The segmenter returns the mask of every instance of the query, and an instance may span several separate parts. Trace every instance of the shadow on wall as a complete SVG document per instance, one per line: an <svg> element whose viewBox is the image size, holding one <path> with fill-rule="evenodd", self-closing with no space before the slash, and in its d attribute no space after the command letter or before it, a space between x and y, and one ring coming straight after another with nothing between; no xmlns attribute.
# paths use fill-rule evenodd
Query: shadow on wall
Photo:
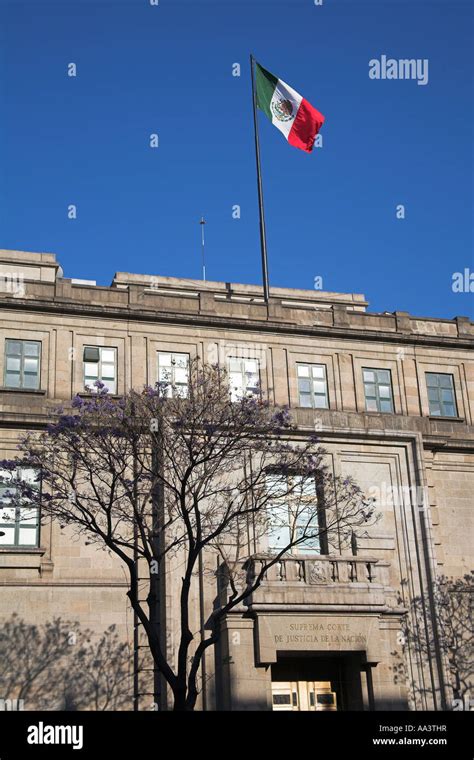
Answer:
<svg viewBox="0 0 474 760"><path fill-rule="evenodd" d="M427 669L427 664L434 659L434 654L438 648L443 658L447 690L446 703L439 699L441 709L454 710L465 709L464 706L474 688L474 626L472 613L474 606L474 570L460 578L452 578L442 575L436 579L432 589L432 599L436 614L436 627L426 611L426 601L421 597L416 597L411 601L400 637L403 653L391 652L395 663L392 668L394 684L405 683L409 686L413 709L418 710L432 709L430 701L433 693L429 679L423 680L412 678L409 666L410 659L423 664Z"/></svg>
<svg viewBox="0 0 474 760"><path fill-rule="evenodd" d="M99 711L132 709L132 681L131 654L129 645L120 640L114 626L110 626L101 637L77 624L57 618L42 625L28 624L14 613L0 631L0 702L4 707L12 701L23 710L94 710Z"/></svg>

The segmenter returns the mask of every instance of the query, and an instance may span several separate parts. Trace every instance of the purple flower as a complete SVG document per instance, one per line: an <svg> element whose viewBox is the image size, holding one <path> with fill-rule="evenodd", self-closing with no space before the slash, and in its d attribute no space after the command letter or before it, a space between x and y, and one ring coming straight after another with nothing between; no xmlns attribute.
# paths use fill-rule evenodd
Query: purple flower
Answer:
<svg viewBox="0 0 474 760"><path fill-rule="evenodd" d="M272 422L280 427L289 427L291 423L291 415L287 407L283 407L278 410L273 414L272 418Z"/></svg>
<svg viewBox="0 0 474 760"><path fill-rule="evenodd" d="M151 398L160 397L161 393L158 382L155 386L156 387L149 386L145 386L142 394Z"/></svg>
<svg viewBox="0 0 474 760"><path fill-rule="evenodd" d="M75 415L62 415L59 419L57 423L53 423L49 424L47 428L48 432L52 435L58 435L64 432L72 431L79 426L81 420L79 416Z"/></svg>
<svg viewBox="0 0 474 760"><path fill-rule="evenodd" d="M18 463L13 460L0 460L0 469L6 470L11 472L15 471L18 465Z"/></svg>

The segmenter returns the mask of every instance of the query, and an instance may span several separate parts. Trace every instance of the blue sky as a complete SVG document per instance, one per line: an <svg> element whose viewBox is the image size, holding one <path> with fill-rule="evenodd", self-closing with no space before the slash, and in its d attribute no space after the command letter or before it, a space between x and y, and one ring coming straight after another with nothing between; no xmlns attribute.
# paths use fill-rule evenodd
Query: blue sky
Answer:
<svg viewBox="0 0 474 760"><path fill-rule="evenodd" d="M271 285L313 289L315 276L322 276L324 290L366 293L373 311L405 310L418 315L445 317L472 313L472 294L451 292L452 272L474 269L472 220L473 196L473 2L324 0L319 8L313 0L161 1L156 8L147 0L61 0L57 2L0 0L0 248L55 252L67 276L89 278L109 285L115 270L188 277L200 277L200 216L206 216L207 278L238 282L261 282L255 165L248 56L250 52L269 70L289 83L327 117L322 130L323 147L308 155L288 145L262 113L259 118ZM370 80L368 60L381 57L429 59L429 83L424 87L411 80ZM159 134L159 149L149 147L151 133ZM66 76L69 62L77 64L77 77ZM68 219L67 207L76 204L77 220ZM232 77L232 63L241 63L241 77ZM405 219L395 218L398 204L405 205ZM241 219L231 217L234 205L241 207Z"/></svg>

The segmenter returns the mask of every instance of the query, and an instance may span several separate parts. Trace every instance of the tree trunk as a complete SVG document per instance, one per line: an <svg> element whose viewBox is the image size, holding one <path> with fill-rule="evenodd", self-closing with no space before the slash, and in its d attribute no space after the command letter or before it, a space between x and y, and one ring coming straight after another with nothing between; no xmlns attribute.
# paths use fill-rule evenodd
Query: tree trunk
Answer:
<svg viewBox="0 0 474 760"><path fill-rule="evenodd" d="M179 684L173 691L174 702L173 707L173 711L188 711L193 709L188 706L187 699L187 691L186 684Z"/></svg>

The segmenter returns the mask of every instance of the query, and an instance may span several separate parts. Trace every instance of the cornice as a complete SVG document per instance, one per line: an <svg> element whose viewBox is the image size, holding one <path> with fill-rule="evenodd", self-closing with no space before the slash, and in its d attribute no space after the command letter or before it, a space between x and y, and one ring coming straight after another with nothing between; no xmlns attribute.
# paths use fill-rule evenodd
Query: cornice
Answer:
<svg viewBox="0 0 474 760"><path fill-rule="evenodd" d="M76 302L16 299L0 299L0 309L38 313L106 318L129 322L151 322L155 324L180 325L192 325L196 327L206 327L245 332L287 335L300 335L308 337L321 337L352 341L434 346L442 348L474 349L474 336L461 337L457 336L427 335L418 333L386 331L351 327L350 325L339 326L319 325L300 325L282 321L251 319L181 311L170 313L133 307L116 307L108 305L80 304Z"/></svg>

